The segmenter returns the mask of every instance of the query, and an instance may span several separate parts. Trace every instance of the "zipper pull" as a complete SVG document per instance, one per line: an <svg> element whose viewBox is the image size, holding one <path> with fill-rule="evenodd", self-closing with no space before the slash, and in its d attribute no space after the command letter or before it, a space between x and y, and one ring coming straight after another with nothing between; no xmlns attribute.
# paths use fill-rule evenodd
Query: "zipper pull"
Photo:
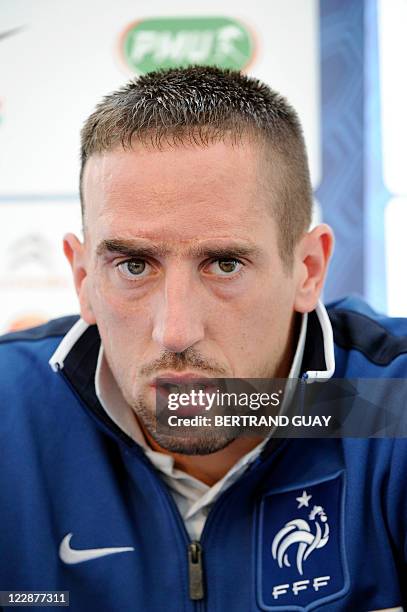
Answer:
<svg viewBox="0 0 407 612"><path fill-rule="evenodd" d="M188 556L189 578L189 594L191 600L200 600L204 598L203 566L202 557L202 548L199 542L195 541L188 546Z"/></svg>

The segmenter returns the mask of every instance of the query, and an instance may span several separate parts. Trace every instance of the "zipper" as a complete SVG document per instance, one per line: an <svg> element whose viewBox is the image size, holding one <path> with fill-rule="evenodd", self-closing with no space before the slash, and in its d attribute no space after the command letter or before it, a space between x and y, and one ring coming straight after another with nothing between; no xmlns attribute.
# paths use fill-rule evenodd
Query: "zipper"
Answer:
<svg viewBox="0 0 407 612"><path fill-rule="evenodd" d="M203 558L203 548L200 541L191 541L190 537L186 529L185 523L172 495L166 485L156 473L150 462L143 453L142 460L153 477L153 481L161 494L165 498L172 516L177 524L181 536L186 544L186 549L188 572L188 578L189 598L195 609L200 612L204 612L205 608L205 582Z"/></svg>
<svg viewBox="0 0 407 612"><path fill-rule="evenodd" d="M192 541L188 547L188 558L189 580L189 595L191 600L196 601L204 599L205 595L204 582L204 576L202 558L203 550L199 541Z"/></svg>
<svg viewBox="0 0 407 612"><path fill-rule="evenodd" d="M186 546L188 573L189 599L197 612L205 612L205 585L203 555L203 548L200 541L191 541L190 537L186 529L184 521L172 495L166 485L157 474L150 462L143 453L142 457L137 455L138 459L141 459L152 475L154 484L166 501L171 514L177 524L181 536ZM128 453L131 449L127 449Z"/></svg>

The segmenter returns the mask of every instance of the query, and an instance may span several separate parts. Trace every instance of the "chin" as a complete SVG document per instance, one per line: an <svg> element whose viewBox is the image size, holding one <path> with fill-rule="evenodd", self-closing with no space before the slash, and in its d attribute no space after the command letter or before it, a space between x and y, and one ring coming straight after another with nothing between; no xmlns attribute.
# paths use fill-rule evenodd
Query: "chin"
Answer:
<svg viewBox="0 0 407 612"><path fill-rule="evenodd" d="M213 436L193 434L185 435L170 435L157 432L149 432L154 441L163 449L173 453L195 456L203 456L218 452L224 449L236 439L235 436L218 435Z"/></svg>

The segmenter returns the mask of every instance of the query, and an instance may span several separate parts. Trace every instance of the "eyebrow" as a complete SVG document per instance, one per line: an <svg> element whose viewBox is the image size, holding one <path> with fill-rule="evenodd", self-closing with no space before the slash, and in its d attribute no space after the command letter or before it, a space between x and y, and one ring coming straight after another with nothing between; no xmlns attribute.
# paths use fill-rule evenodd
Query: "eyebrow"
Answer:
<svg viewBox="0 0 407 612"><path fill-rule="evenodd" d="M105 256L109 253L114 253L131 258L138 259L160 257L164 257L170 253L168 246L154 244L148 245L142 242L136 240L118 239L106 239L100 242L96 250L96 254L100 257ZM190 257L224 258L228 257L247 258L259 256L261 250L254 245L245 245L231 241L229 244L195 245L188 247L185 254Z"/></svg>

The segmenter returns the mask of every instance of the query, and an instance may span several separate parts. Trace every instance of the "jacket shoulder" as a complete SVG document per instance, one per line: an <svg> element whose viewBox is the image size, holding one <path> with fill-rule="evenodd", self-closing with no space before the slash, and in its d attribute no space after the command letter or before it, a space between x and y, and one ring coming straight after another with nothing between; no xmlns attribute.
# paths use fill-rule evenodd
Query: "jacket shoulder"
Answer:
<svg viewBox="0 0 407 612"><path fill-rule="evenodd" d="M8 333L0 336L0 347L5 344L16 342L26 342L42 340L54 337L63 337L79 318L79 315L70 315L51 320L44 324L19 331Z"/></svg>
<svg viewBox="0 0 407 612"><path fill-rule="evenodd" d="M20 391L35 380L45 380L52 372L48 362L64 336L78 319L78 315L73 315L51 320L45 324L24 330L10 333L0 336L0 387L8 389L9 393L19 387Z"/></svg>
<svg viewBox="0 0 407 612"><path fill-rule="evenodd" d="M375 312L368 304L358 297L348 297L327 305L327 310L333 329L335 344L348 351L355 350L363 354L368 361L378 366L388 366L396 359L403 356L407 359L407 318L393 318Z"/></svg>

